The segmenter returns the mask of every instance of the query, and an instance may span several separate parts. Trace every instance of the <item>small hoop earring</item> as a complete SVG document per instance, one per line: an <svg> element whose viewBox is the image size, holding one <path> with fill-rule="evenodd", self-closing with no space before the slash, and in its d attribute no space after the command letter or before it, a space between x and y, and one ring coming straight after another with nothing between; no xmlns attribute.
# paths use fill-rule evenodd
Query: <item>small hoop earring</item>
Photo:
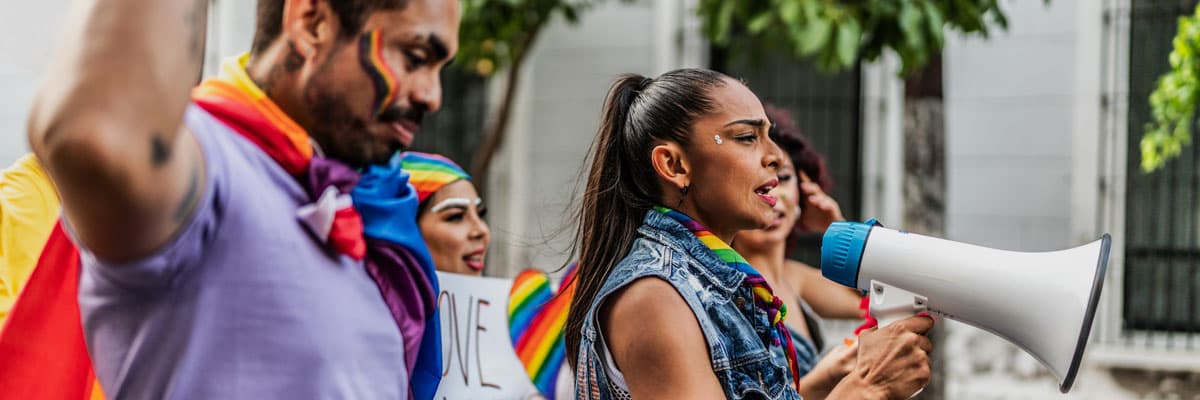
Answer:
<svg viewBox="0 0 1200 400"><path fill-rule="evenodd" d="M678 208L681 206L684 199L687 195L689 191L690 187L690 185L686 185L680 189L680 197L676 207L674 208Z"/></svg>

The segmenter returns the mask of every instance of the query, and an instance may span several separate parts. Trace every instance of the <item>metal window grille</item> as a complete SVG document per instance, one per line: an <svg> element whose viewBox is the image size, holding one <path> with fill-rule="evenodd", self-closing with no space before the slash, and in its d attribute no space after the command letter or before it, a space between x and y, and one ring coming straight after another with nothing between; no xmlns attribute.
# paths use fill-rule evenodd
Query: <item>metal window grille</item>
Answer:
<svg viewBox="0 0 1200 400"><path fill-rule="evenodd" d="M1200 192L1200 146L1192 145L1185 147L1182 156L1169 162L1165 167L1151 174L1143 173L1140 168L1140 139L1151 117L1148 97L1157 85L1158 77L1169 68L1168 56L1172 49L1171 41L1177 30L1177 17L1193 13L1197 0L1169 1L1134 0L1130 4L1130 35L1128 89L1127 188L1126 193L1124 278L1120 289L1123 295L1122 319L1123 329L1179 333L1200 333ZM1191 335L1186 335L1185 348L1196 348Z"/></svg>
<svg viewBox="0 0 1200 400"><path fill-rule="evenodd" d="M470 169L473 155L483 140L487 110L487 79L461 69L454 65L442 70L442 86L443 98L441 110L427 117L425 122L413 145L414 150L441 154L457 162L465 169Z"/></svg>

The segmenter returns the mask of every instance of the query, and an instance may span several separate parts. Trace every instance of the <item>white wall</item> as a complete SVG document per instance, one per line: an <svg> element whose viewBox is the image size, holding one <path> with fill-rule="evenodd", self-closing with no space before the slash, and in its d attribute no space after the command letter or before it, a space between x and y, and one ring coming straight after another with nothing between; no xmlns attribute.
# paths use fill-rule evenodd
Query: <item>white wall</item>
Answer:
<svg viewBox="0 0 1200 400"><path fill-rule="evenodd" d="M543 32L526 68L517 106L509 133L510 137L497 159L488 200L493 211L490 218L494 240L489 260L489 274L510 276L525 268L555 269L565 261L572 233L570 199L576 191L587 148L596 132L603 99L610 85L619 74L627 72L652 75L683 66L704 66L703 45L696 37L698 33L687 1L664 0L656 2L643 1L634 3L606 2L584 13L579 26L568 26L562 21L555 21Z"/></svg>
<svg viewBox="0 0 1200 400"><path fill-rule="evenodd" d="M40 0L36 1L12 1L0 15L0 168L9 165L21 155L29 151L25 133L27 116L35 91L41 83L54 78L43 75L61 41L72 2L68 0ZM253 33L254 1L212 0L212 5L206 55L206 72L213 73L220 58L248 50Z"/></svg>
<svg viewBox="0 0 1200 400"><path fill-rule="evenodd" d="M1077 1L1057 0L1047 6L1035 1L1006 2L1011 25L1007 34L995 35L991 40L948 38L945 54L945 88L947 175L947 233L955 239L1016 250L1050 250L1068 246L1069 186L1071 179L1071 142L1074 63L1075 26L1073 15Z"/></svg>
<svg viewBox="0 0 1200 400"><path fill-rule="evenodd" d="M861 75L862 83L862 178L861 186L863 195L861 215L888 222L892 226L905 226L903 189L904 171L904 82L898 75L900 64L899 58L890 53L885 53L881 58L874 62L864 64Z"/></svg>
<svg viewBox="0 0 1200 400"><path fill-rule="evenodd" d="M255 26L255 1L237 0L210 0L209 25L206 47L206 56L204 70L206 76L211 76L217 73L221 61L249 50L252 42Z"/></svg>
<svg viewBox="0 0 1200 400"><path fill-rule="evenodd" d="M1032 251L1060 249L1094 240L1099 234L1096 222L1100 91L1101 48L1102 15L1100 2L1091 0L1056 0L1047 5L1040 1L1004 1L1011 29L988 40L948 37L944 60L947 149L947 234L952 239L1011 250ZM1086 360L1071 394L1059 395L1056 380L1031 357L999 339L974 328L952 322L947 339L938 345L948 356L947 399L1103 399L1170 398L1179 394L1180 381L1155 372L1106 369ZM1110 285L1105 292L1120 292Z"/></svg>
<svg viewBox="0 0 1200 400"><path fill-rule="evenodd" d="M25 124L34 91L42 76L42 72L49 60L61 34L70 0L41 0L37 1L18 1L8 2L0 14L0 168L7 166L28 151Z"/></svg>

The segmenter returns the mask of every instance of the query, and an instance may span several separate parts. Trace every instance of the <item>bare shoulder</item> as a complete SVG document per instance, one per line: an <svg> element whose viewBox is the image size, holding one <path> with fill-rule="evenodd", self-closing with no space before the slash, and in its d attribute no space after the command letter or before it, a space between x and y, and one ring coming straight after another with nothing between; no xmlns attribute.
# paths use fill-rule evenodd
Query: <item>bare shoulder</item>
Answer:
<svg viewBox="0 0 1200 400"><path fill-rule="evenodd" d="M648 311L661 309L665 310L679 308L671 311L678 311L688 309L686 302L673 286L665 280L655 277L646 277L634 281L612 295L609 301L610 308L614 310L627 308L627 306L635 306Z"/></svg>
<svg viewBox="0 0 1200 400"><path fill-rule="evenodd" d="M799 291L801 297L816 313L825 318L860 318L862 313L859 307L861 300L861 295L856 289L844 286L824 277L820 269L798 261L789 260L785 266L785 279L791 286Z"/></svg>
<svg viewBox="0 0 1200 400"><path fill-rule="evenodd" d="M671 284L659 278L644 278L635 281L611 297L601 313L601 322L605 337L618 368L626 378L630 389L635 398L722 398L723 394L711 365L707 343L697 319L683 298Z"/></svg>
<svg viewBox="0 0 1200 400"><path fill-rule="evenodd" d="M785 263L784 273L786 282L795 288L803 288L806 282L810 280L822 277L821 272L818 268L812 266L806 263L794 260L788 259Z"/></svg>
<svg viewBox="0 0 1200 400"><path fill-rule="evenodd" d="M812 266L806 263L800 261L789 259L785 259L785 265L789 267L802 267L808 269L806 270L818 271L818 268Z"/></svg>
<svg viewBox="0 0 1200 400"><path fill-rule="evenodd" d="M659 351L658 346L677 347L683 345L679 339L684 339L694 333L699 340L699 344L704 345L702 332L694 315L683 298L671 284L662 279L650 277L636 280L610 297L601 311L602 327L613 344L619 343L624 333L634 333L630 338L639 338L629 345L641 347L655 347L651 349L641 349ZM660 337L654 334L661 330L665 334ZM683 334L684 338L672 337L676 334Z"/></svg>

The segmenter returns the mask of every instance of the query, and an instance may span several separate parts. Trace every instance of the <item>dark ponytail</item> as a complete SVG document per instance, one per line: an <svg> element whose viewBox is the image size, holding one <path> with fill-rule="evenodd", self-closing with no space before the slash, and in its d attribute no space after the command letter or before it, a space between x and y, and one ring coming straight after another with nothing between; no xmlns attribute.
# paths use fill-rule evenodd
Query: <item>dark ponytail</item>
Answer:
<svg viewBox="0 0 1200 400"><path fill-rule="evenodd" d="M579 255L575 293L568 314L566 330L566 353L573 366L576 362L586 313L615 265L628 254L646 212L663 201L657 177L650 163L650 152L656 142L671 141L687 145L692 122L700 115L711 112L713 107L709 92L712 88L725 84L728 77L717 72L703 69L682 69L668 72L654 79L634 74L621 75L611 87L604 103L599 130L589 150L591 162L579 212L573 252Z"/></svg>

